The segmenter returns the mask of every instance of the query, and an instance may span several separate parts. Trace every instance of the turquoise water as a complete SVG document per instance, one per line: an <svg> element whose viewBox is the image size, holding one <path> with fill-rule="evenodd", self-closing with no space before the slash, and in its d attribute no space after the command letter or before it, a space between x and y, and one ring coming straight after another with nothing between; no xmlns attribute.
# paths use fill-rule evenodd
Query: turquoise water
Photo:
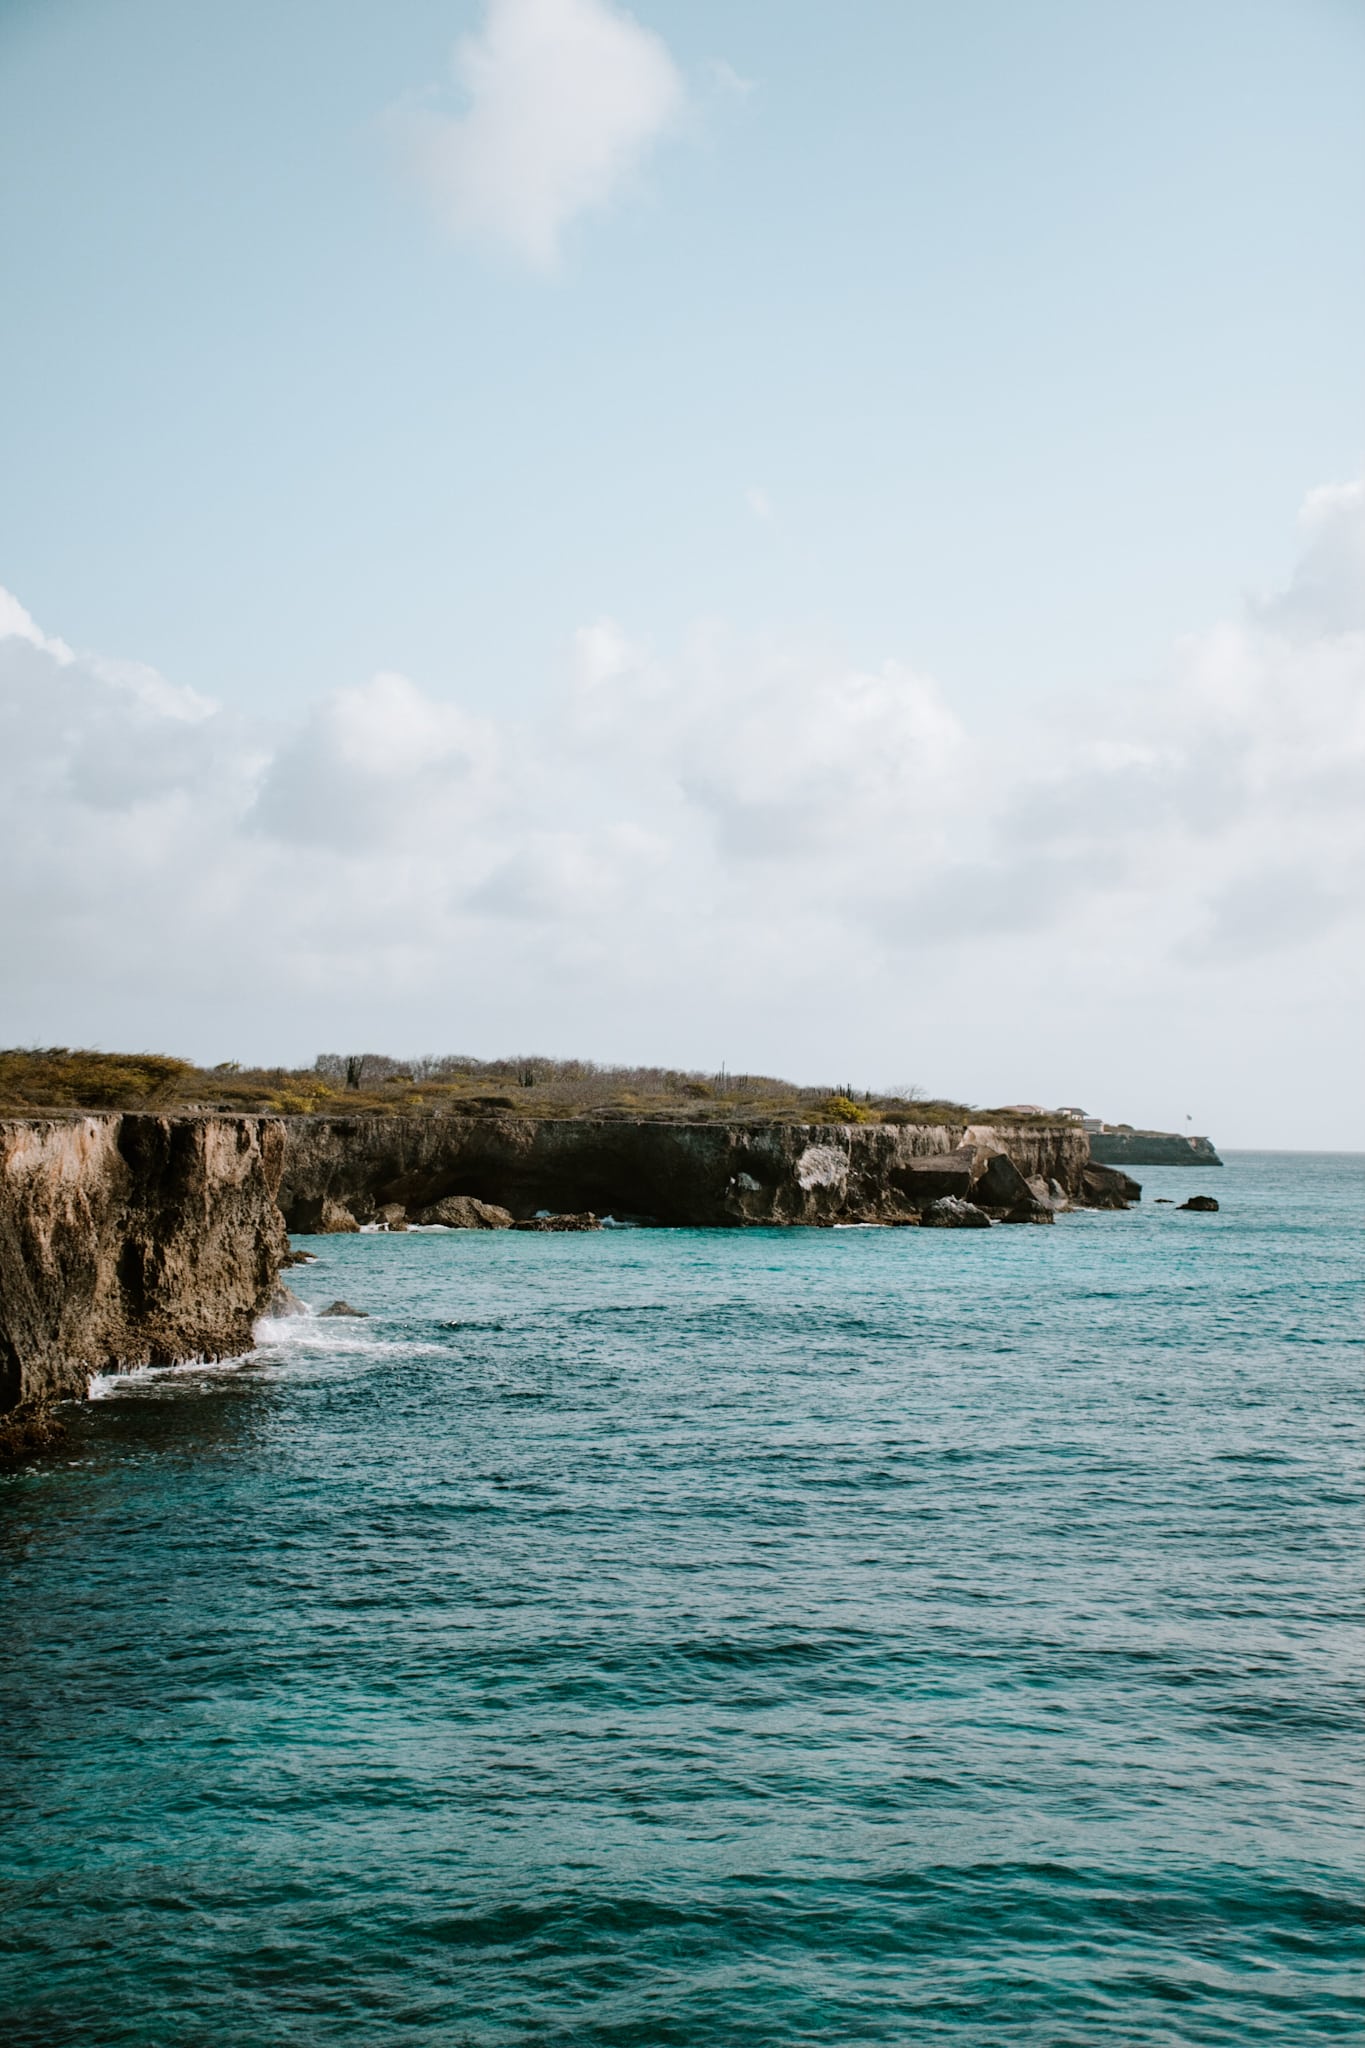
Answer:
<svg viewBox="0 0 1365 2048"><path fill-rule="evenodd" d="M248 1362L130 1378L80 1415L70 1456L3 1482L0 2012L15 2048L433 2044L1290 2043L1346 2040L1360 2029L1360 1444L1363 1158L1239 1155L1221 1173L1148 1170L1141 1212L1067 1217L1053 1231L439 1234L321 1240L295 1284L316 1305L343 1294L373 1319L280 1324ZM1219 1216L1178 1215L1149 1198L1212 1190Z"/></svg>

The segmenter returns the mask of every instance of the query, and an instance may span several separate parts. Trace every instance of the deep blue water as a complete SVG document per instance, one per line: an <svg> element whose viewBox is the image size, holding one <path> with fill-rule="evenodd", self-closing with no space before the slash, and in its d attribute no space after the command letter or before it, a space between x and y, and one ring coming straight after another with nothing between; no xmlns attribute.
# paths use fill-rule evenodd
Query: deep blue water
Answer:
<svg viewBox="0 0 1365 2048"><path fill-rule="evenodd" d="M1223 1173L1147 1170L1139 1213L1067 1217L1053 1231L445 1234L312 1240L321 1260L291 1277L314 1305L343 1294L373 1319L280 1324L248 1362L130 1378L80 1414L69 1456L1 1483L0 2013L13 2048L453 2044L1288 2043L1346 2040L1361 2028L1360 1359L1365 1158L1235 1155ZM1217 1217L1178 1215L1150 1197L1210 1190L1225 1204Z"/></svg>

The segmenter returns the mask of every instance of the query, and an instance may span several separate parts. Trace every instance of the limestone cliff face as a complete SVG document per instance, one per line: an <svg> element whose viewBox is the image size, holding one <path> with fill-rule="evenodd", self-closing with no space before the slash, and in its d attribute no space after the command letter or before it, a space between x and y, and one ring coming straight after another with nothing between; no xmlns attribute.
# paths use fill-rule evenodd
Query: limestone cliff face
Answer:
<svg viewBox="0 0 1365 2048"><path fill-rule="evenodd" d="M339 1209L364 1222L396 1204L413 1214L449 1196L472 1196L526 1217L538 1210L608 1213L673 1225L826 1224L838 1221L887 1221L911 1216L937 1195L972 1195L991 1157L1005 1152L1023 1177L1055 1181L1076 1200L1085 1201L1084 1175L1090 1159L1087 1135L1073 1124L1018 1129L949 1125L792 1126L464 1117L399 1116L379 1118L289 1118L285 1172L279 1198L291 1230L316 1231Z"/></svg>
<svg viewBox="0 0 1365 2048"><path fill-rule="evenodd" d="M604 1214L684 1227L915 1221L947 1196L1015 1220L1048 1221L1054 1194L1098 1206L1122 1206L1140 1191L1122 1175L1091 1164L1087 1136L1076 1123L1016 1128L961 1125L735 1125L617 1120L541 1121L508 1117L263 1118L243 1116L125 1114L0 1120L0 1409L83 1393L94 1370L234 1355L251 1347L253 1322L268 1305L287 1246L285 1231L348 1228L380 1216L397 1221L447 1202L457 1212L482 1205L482 1221L533 1217L537 1211Z"/></svg>
<svg viewBox="0 0 1365 2048"><path fill-rule="evenodd" d="M1142 1165L1223 1166L1222 1161L1208 1136L1151 1131L1110 1131L1090 1134L1090 1155L1095 1162L1115 1166Z"/></svg>
<svg viewBox="0 0 1365 2048"><path fill-rule="evenodd" d="M250 1348L253 1323L269 1300L287 1244L277 1201L286 1138L281 1120L254 1117L123 1115L0 1121L0 1410L48 1398L83 1395L92 1371L233 1355Z"/></svg>

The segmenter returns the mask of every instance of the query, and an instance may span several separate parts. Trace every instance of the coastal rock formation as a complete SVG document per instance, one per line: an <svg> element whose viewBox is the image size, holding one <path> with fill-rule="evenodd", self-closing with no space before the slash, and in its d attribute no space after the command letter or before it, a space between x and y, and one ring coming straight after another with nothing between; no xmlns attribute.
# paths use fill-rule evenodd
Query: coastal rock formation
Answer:
<svg viewBox="0 0 1365 2048"><path fill-rule="evenodd" d="M288 1246L275 1198L284 1162L285 1130L280 1120L255 1117L116 1115L0 1121L0 1410L84 1393L94 1371L234 1355L251 1348L253 1322L267 1309Z"/></svg>
<svg viewBox="0 0 1365 2048"><path fill-rule="evenodd" d="M1091 1165L1085 1168L1081 1175L1080 1198L1084 1206L1103 1209L1124 1209L1141 1198L1141 1186L1126 1174L1108 1167Z"/></svg>
<svg viewBox="0 0 1365 2048"><path fill-rule="evenodd" d="M920 1219L923 1228L990 1228L991 1219L984 1210L971 1202L949 1195L935 1199L924 1210Z"/></svg>
<svg viewBox="0 0 1365 2048"><path fill-rule="evenodd" d="M361 1225L400 1204L409 1221L436 1220L448 1202L468 1199L528 1222L544 1211L556 1217L585 1215L690 1227L911 1221L936 1200L951 1196L1002 1216L1038 1200L1029 1180L1041 1180L1053 1201L1121 1207L1141 1193L1135 1182L1091 1166L1087 1134L1073 1122L1023 1126L715 1124L655 1121L399 1115L379 1117L287 1119L287 1156L279 1200L293 1232L333 1228L339 1210Z"/></svg>
<svg viewBox="0 0 1365 2048"><path fill-rule="evenodd" d="M1095 1163L1116 1166L1142 1165L1223 1166L1222 1161L1208 1137L1124 1128L1090 1132L1090 1157Z"/></svg>
<svg viewBox="0 0 1365 2048"><path fill-rule="evenodd" d="M302 1234L341 1234L358 1232L360 1224L350 1209L340 1202L323 1198L314 1203L301 1206L291 1228Z"/></svg>
<svg viewBox="0 0 1365 2048"><path fill-rule="evenodd" d="M303 1316L309 1313L307 1306L282 1279L276 1285L266 1306L265 1314L271 1319L286 1319Z"/></svg>
<svg viewBox="0 0 1365 2048"><path fill-rule="evenodd" d="M1190 1211L1204 1213L1218 1213L1220 1205L1215 1198L1203 1195L1198 1195L1179 1205L1180 1211Z"/></svg>
<svg viewBox="0 0 1365 2048"><path fill-rule="evenodd" d="M1005 1150L988 1153L973 1181L972 1198L979 1205L1008 1211L1035 1206L1028 1180Z"/></svg>
<svg viewBox="0 0 1365 2048"><path fill-rule="evenodd" d="M514 1218L508 1209L467 1196L458 1195L447 1197L418 1211L412 1220L421 1225L440 1225L450 1228L491 1229L505 1229L513 1227Z"/></svg>
<svg viewBox="0 0 1365 2048"><path fill-rule="evenodd" d="M979 1228L996 1221L1048 1223L1059 1206L1126 1207L1141 1191L1125 1174L1091 1163L1087 1135L1074 1121L1014 1125L744 1124L440 1115L337 1118L129 1113L0 1121L0 1411L84 1392L93 1371L234 1355L250 1348L254 1320L292 1305L275 1287L288 1253L284 1224L299 1232L351 1232L375 1222L396 1230L424 1220L480 1229L597 1230L600 1217L688 1227L920 1223Z"/></svg>
<svg viewBox="0 0 1365 2048"><path fill-rule="evenodd" d="M590 1213L564 1215L540 1216L515 1222L513 1228L519 1231L548 1232L579 1232L600 1230L602 1225L598 1217Z"/></svg>
<svg viewBox="0 0 1365 2048"><path fill-rule="evenodd" d="M60 1448L67 1435L65 1422L46 1400L34 1399L0 1414L0 1469L28 1462L44 1453Z"/></svg>

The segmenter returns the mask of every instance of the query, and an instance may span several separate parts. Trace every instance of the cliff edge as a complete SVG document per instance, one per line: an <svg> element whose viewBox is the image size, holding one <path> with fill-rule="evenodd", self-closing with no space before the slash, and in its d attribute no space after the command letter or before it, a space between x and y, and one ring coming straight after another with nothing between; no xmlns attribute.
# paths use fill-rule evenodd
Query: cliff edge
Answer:
<svg viewBox="0 0 1365 2048"><path fill-rule="evenodd" d="M1221 1167L1223 1163L1208 1136L1144 1130L1110 1128L1090 1133L1090 1156L1095 1163L1119 1167L1134 1165L1165 1165Z"/></svg>
<svg viewBox="0 0 1365 2048"><path fill-rule="evenodd" d="M1037 1197L1029 1182L1045 1183L1057 1198L1091 1203L1106 1179L1091 1163L1087 1134L1074 1123L1004 1128L966 1124L698 1124L685 1122L414 1115L343 1118L290 1117L280 1204L291 1231L304 1232L401 1216L415 1220L444 1199L471 1197L526 1219L541 1211L602 1214L665 1225L699 1227L914 1221L930 1201L951 1195L1005 1211Z"/></svg>
<svg viewBox="0 0 1365 2048"><path fill-rule="evenodd" d="M610 1213L623 1220L688 1227L973 1221L1047 1222L1066 1205L1123 1208L1141 1192L1124 1174L1092 1164L1087 1134L1076 1124L764 1124L423 1115L338 1118L129 1112L0 1120L0 1411L39 1411L50 1401L84 1394L95 1371L237 1355L251 1348L253 1323L268 1307L287 1248L286 1231L352 1229L372 1221L399 1228L437 1208L504 1221Z"/></svg>
<svg viewBox="0 0 1365 2048"><path fill-rule="evenodd" d="M85 1394L92 1372L235 1355L251 1348L253 1322L267 1306L288 1244L276 1199L283 1168L286 1133L280 1120L254 1117L118 1114L0 1121L0 1410Z"/></svg>

